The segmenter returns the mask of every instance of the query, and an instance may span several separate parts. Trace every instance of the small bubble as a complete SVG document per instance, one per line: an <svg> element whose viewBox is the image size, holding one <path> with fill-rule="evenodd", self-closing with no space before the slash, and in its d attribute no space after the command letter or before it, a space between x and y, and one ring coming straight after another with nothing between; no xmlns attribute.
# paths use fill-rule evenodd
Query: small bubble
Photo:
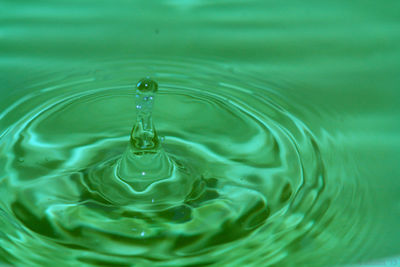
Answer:
<svg viewBox="0 0 400 267"><path fill-rule="evenodd" d="M154 203L154 199L152 199L151 202Z"/></svg>
<svg viewBox="0 0 400 267"><path fill-rule="evenodd" d="M141 109L143 107L141 105L137 105L136 107L137 109Z"/></svg>
<svg viewBox="0 0 400 267"><path fill-rule="evenodd" d="M145 232L143 230L140 235L143 237L145 234Z"/></svg>
<svg viewBox="0 0 400 267"><path fill-rule="evenodd" d="M145 172L140 173L144 176L145 174L146 176L146 172Z"/></svg>

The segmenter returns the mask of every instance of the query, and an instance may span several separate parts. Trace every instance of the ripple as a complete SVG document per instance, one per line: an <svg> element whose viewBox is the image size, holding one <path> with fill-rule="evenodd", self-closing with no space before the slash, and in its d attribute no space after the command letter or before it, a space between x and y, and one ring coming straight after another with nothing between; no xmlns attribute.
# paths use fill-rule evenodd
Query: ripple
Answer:
<svg viewBox="0 0 400 267"><path fill-rule="evenodd" d="M323 254L342 244L353 241L357 231L342 231L351 225L360 232L367 231L358 216L351 216L362 204L363 190L360 184L350 184L337 178L335 183L329 178L337 174L337 167L332 166L321 151L328 149L297 116L286 108L293 103L279 95L279 90L266 81L235 68L204 61L183 61L178 63L145 60L100 63L94 71L65 75L49 75L48 79L32 85L29 92L0 113L5 126L2 130L0 150L5 167L0 174L0 192L10 192L1 201L0 225L4 225L7 237L1 236L0 258L6 258L12 263L50 264L67 258L79 264L130 266L133 262L138 266L153 265L216 265L231 264L259 266L303 264L311 252ZM154 112L154 120L159 133L163 138L163 147L185 175L155 182L142 192L133 191L124 181L113 178L113 164L122 154L126 147L135 112L133 101L132 82L150 74L160 85ZM311 264L322 265L331 262L329 258L320 258ZM348 199L350 191L357 191L358 199ZM355 251L349 249L348 254L341 257L349 258ZM352 204L351 210L342 206Z"/></svg>

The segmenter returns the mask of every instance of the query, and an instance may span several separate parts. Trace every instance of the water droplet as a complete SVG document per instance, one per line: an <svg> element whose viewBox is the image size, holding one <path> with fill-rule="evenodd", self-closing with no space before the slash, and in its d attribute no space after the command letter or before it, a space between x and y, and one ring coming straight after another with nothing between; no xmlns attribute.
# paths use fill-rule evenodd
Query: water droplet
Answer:
<svg viewBox="0 0 400 267"><path fill-rule="evenodd" d="M143 230L140 235L143 237L145 234L145 232Z"/></svg>
<svg viewBox="0 0 400 267"><path fill-rule="evenodd" d="M151 184L156 181L169 178L174 168L174 164L160 145L160 141L153 123L152 114L153 105L155 98L155 93L158 87L155 81L146 78L138 82L136 89L136 102L135 104L137 109L136 114L136 122L131 133L130 144L123 156L118 164L118 177L128 183L137 191L143 191Z"/></svg>
<svg viewBox="0 0 400 267"><path fill-rule="evenodd" d="M139 81L136 88L136 109L138 110L137 115L135 127L133 128L131 138L131 144L139 150L150 150L155 148L158 146L159 140L154 127L152 118L152 114L153 104L155 96L154 95L158 88L157 83L149 78L146 78Z"/></svg>
<svg viewBox="0 0 400 267"><path fill-rule="evenodd" d="M137 89L141 92L150 92L155 93L158 89L158 84L154 81L152 80L148 77L145 78L141 80L137 83Z"/></svg>

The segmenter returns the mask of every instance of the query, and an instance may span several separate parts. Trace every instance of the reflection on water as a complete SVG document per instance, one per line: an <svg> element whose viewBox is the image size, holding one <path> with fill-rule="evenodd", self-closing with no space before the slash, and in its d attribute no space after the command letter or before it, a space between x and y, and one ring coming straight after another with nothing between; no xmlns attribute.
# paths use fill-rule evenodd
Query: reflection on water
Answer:
<svg viewBox="0 0 400 267"><path fill-rule="evenodd" d="M363 266L363 262L375 260L377 266L389 266L384 258L399 256L400 184L399 180L400 82L400 37L398 14L400 2L338 1L334 3L290 1L285 3L269 1L160 1L156 3L136 1L6 1L0 4L0 152L0 193L4 196L0 201L0 261L21 266L76 260L85 266L114 262L120 266L135 263L140 267L149 264L236 264L260 266L330 266L336 264ZM83 171L88 164L114 158L124 149L124 137L132 122L130 115L121 115L130 108L128 86L149 73L159 81L161 94L154 115L161 133L166 136L165 147L173 155L189 144L193 147L185 156L198 163L197 169L208 169L199 180L204 186L182 205L167 208L120 207L101 201L89 170ZM126 232L132 217L145 231ZM88 107L105 116L101 119L83 115ZM204 218L211 218L218 227L202 223L200 228L193 225ZM76 170L80 170L71 176L61 176L54 170ZM65 117L50 115L58 109L70 112ZM73 133L92 133L83 139L73 139ZM160 229L167 229L168 238L161 238ZM259 203L261 208L252 209L250 203ZM89 194L82 193L87 186Z"/></svg>

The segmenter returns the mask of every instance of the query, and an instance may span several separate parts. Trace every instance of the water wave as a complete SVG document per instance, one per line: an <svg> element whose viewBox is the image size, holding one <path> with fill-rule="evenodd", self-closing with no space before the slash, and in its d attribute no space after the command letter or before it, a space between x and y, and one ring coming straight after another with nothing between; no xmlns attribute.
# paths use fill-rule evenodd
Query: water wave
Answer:
<svg viewBox="0 0 400 267"><path fill-rule="evenodd" d="M353 247L339 257L344 261L357 256L369 227L358 212L364 204L366 191L356 179L346 180L346 173L356 172L355 163L344 157L339 148L324 140L319 139L291 107L303 105L281 96L279 86L235 67L201 61L185 61L179 62L144 60L137 61L104 62L94 66L92 71L67 75L51 74L39 83L31 83L25 94L1 112L2 123L0 153L4 168L0 173L0 224L3 231L0 237L0 259L11 264L27 264L31 266L70 262L84 266L106 265L111 266L173 266L220 266L224 265L265 266L290 266L307 262L311 267L332 263L325 255L339 252L338 247L351 243ZM163 139L163 148L174 159L183 176L156 182L143 192L134 192L122 181L113 176L113 165L126 148L135 113L133 102L133 83L148 74L160 83L154 113L155 125ZM310 259L311 252L322 256Z"/></svg>

